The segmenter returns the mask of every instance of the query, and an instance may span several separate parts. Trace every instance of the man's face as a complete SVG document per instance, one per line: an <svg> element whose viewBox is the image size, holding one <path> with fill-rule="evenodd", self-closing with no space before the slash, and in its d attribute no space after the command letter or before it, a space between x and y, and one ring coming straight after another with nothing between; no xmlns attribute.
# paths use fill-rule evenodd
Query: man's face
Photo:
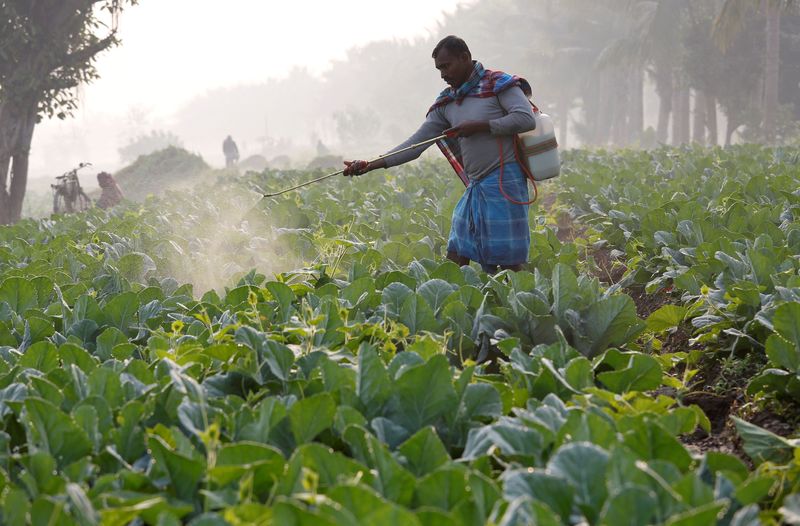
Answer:
<svg viewBox="0 0 800 526"><path fill-rule="evenodd" d="M440 71L441 77L444 81L454 89L458 88L467 81L473 70L473 64L470 55L465 52L460 54L454 53L445 48L440 50L435 59L435 67Z"/></svg>

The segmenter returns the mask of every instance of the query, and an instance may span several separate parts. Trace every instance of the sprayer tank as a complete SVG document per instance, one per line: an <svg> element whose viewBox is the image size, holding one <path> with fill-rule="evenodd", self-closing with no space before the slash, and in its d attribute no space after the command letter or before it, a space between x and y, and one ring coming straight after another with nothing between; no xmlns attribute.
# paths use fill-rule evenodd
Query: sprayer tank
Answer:
<svg viewBox="0 0 800 526"><path fill-rule="evenodd" d="M524 157L535 180L540 181L556 177L560 172L560 157L553 123L551 117L544 113L535 112L536 126L534 130L520 134Z"/></svg>

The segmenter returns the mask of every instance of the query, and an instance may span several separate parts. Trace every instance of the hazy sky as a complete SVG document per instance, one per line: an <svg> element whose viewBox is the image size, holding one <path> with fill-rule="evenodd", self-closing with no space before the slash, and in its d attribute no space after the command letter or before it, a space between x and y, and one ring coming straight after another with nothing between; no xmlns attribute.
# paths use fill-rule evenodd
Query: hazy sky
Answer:
<svg viewBox="0 0 800 526"><path fill-rule="evenodd" d="M264 80L269 77L280 76L297 64L318 72L324 70L332 58L342 58L348 48L374 40L423 36L436 25L443 11L452 11L460 4L469 4L470 0L309 0L301 2L270 0L141 0L139 5L123 12L119 27L123 45L104 54L97 64L102 79L85 89L85 110L117 112L126 107L143 106L161 114L169 113L192 96L217 87ZM144 74L157 82L141 83Z"/></svg>
<svg viewBox="0 0 800 526"><path fill-rule="evenodd" d="M216 88L256 82L282 76L297 65L315 72L325 71L332 60L344 58L348 49L371 41L397 38L408 39L425 36L435 28L443 13L453 11L460 5L470 5L474 0L160 0L140 0L138 5L125 10L120 17L119 30L123 45L103 53L96 63L101 78L80 89L80 105L74 117L65 121L47 120L37 127L31 154L31 177L43 181L70 168L79 161L91 160L97 169L113 171L119 166L118 150L131 136L125 131L126 121L132 110L148 116L154 129L169 129L170 116L195 96Z"/></svg>

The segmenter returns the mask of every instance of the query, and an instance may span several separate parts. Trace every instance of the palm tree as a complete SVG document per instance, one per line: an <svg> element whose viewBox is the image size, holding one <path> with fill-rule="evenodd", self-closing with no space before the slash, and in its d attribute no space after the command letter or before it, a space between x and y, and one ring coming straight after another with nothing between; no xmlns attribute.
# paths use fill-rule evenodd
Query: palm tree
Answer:
<svg viewBox="0 0 800 526"><path fill-rule="evenodd" d="M780 51L780 29L781 13L786 10L795 9L800 5L800 0L725 0L714 27L714 38L721 49L725 50L742 28L749 13L760 8L766 17L766 46L764 75L763 118L764 138L769 143L774 143L776 135L776 120L778 109L779 89Z"/></svg>
<svg viewBox="0 0 800 526"><path fill-rule="evenodd" d="M613 142L618 145L637 140L641 137L644 123L643 93L644 85L643 80L646 58L643 52L641 27L643 18L648 18L642 9L648 2L626 1L624 10L614 10L616 2L606 2L614 15L610 26L616 38L611 39L596 59L596 68L617 79L617 91L611 123L613 127Z"/></svg>
<svg viewBox="0 0 800 526"><path fill-rule="evenodd" d="M615 9L615 13L625 13L624 18L627 22L626 29L619 37L610 43L601 55L600 63L629 64L633 70L631 77L634 89L638 91L639 71L646 71L654 82L659 101L659 108L656 138L659 143L668 143L669 119L673 118L673 142L678 143L688 141L689 105L687 101L688 89L680 72L680 58L682 54L687 12L691 2L687 0L606 0L606 4ZM638 122L638 97L634 95L632 101L635 106L633 122Z"/></svg>

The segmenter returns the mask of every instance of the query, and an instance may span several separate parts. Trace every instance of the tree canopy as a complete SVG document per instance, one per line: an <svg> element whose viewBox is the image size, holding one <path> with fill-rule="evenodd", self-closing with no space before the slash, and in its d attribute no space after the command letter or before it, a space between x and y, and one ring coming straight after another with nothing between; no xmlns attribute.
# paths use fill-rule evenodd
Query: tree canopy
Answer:
<svg viewBox="0 0 800 526"><path fill-rule="evenodd" d="M12 222L19 218L27 181L28 155L35 125L43 116L65 118L77 107L75 88L96 78L98 73L93 62L100 52L118 44L116 31L118 15L125 4L134 4L137 0L4 0L0 5L0 224Z"/></svg>

